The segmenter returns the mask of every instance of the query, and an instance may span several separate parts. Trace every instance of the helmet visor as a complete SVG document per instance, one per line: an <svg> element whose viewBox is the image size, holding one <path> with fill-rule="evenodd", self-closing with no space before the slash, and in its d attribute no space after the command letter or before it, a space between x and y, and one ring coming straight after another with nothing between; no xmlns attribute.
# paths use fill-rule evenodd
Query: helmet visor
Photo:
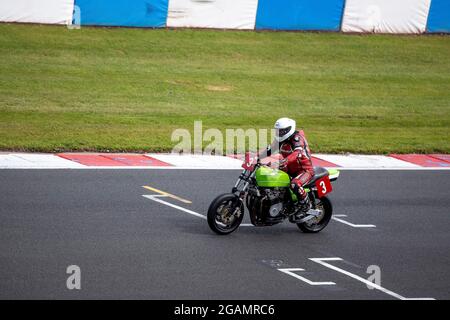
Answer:
<svg viewBox="0 0 450 320"><path fill-rule="evenodd" d="M280 129L277 130L277 134L279 138L281 138L287 134L291 130L291 126L288 127Z"/></svg>

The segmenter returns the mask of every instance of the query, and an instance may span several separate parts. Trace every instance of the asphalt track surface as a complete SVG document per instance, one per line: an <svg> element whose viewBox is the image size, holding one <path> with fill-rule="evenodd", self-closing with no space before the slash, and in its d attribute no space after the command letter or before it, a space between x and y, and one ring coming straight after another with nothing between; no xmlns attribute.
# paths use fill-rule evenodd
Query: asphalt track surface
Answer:
<svg viewBox="0 0 450 320"><path fill-rule="evenodd" d="M239 171L225 170L0 170L0 299L101 299L106 298L125 299L398 299L391 292L409 298L450 299L450 293L450 171L343 171L331 195L335 215L348 215L340 218L353 224L372 224L377 227L357 228L333 219L325 230L317 234L304 234L294 225L287 222L273 227L243 227L229 236L219 236L212 233L204 219L142 196L156 193L141 187L147 185L192 201L190 205L173 198L160 199L204 215L211 201L216 195L231 190ZM81 269L81 290L67 290L66 285L66 267L77 264ZM371 265L377 265L381 272L381 287L386 290L369 289L361 280L370 276L366 269ZM302 268L292 273L314 282L334 282L334 285L312 285L291 275L281 272L279 268ZM342 258L326 262L336 268L325 266L309 258Z"/></svg>

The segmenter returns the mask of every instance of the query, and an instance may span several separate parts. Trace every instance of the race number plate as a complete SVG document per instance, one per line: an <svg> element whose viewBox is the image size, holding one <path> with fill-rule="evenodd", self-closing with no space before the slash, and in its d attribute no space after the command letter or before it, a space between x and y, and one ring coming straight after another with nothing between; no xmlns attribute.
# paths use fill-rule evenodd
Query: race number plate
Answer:
<svg viewBox="0 0 450 320"><path fill-rule="evenodd" d="M332 186L328 176L326 176L316 181L315 183L319 197L323 197L324 196L332 191Z"/></svg>
<svg viewBox="0 0 450 320"><path fill-rule="evenodd" d="M252 162L253 159L251 159L249 151L245 153L245 158L243 164L241 166L243 169L248 170L253 170L254 164Z"/></svg>

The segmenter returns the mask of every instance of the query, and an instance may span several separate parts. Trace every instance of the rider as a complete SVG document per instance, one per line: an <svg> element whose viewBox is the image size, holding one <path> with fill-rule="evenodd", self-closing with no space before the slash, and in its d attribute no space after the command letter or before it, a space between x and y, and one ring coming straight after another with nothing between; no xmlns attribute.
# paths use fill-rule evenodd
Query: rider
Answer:
<svg viewBox="0 0 450 320"><path fill-rule="evenodd" d="M274 127L276 131L275 140L264 150L257 155L261 159L271 155L275 151L279 150L282 157L279 168L289 174L291 178L291 188L299 200L298 203L301 212L305 213L309 210L311 206L309 198L303 187L314 177L314 168L312 164L309 146L306 139L303 134L296 130L296 121L288 118L280 118L275 123Z"/></svg>

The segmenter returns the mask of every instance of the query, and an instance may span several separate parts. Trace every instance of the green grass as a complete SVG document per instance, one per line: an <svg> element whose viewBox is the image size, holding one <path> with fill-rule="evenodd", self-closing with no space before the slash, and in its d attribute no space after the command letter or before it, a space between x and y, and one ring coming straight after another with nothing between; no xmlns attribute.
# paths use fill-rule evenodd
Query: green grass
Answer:
<svg viewBox="0 0 450 320"><path fill-rule="evenodd" d="M74 30L53 26L0 24L0 150L55 151L81 150L118 151L167 151L172 148L171 133L176 127L192 130L194 120L203 120L203 128L270 128L277 117L290 116L304 129L314 152L403 153L450 152L450 36L347 35L334 33L305 33L127 29L117 28L85 28Z"/></svg>

